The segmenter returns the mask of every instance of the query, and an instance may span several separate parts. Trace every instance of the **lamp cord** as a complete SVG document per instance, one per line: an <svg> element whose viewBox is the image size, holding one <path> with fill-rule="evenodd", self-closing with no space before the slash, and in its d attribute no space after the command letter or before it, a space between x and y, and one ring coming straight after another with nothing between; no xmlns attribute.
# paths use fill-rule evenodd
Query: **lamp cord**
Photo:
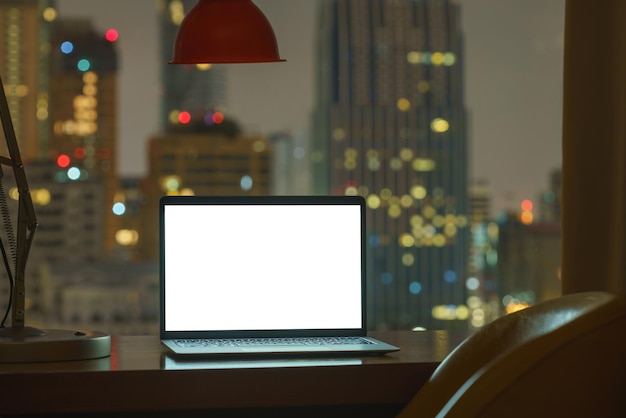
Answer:
<svg viewBox="0 0 626 418"><path fill-rule="evenodd" d="M11 251L12 251L14 262L15 264L15 250L16 246L15 237L11 226L5 191L0 177L0 215L4 222L5 231L7 235ZM9 294L7 310L0 324L0 328L5 327L6 320L11 310L12 304L13 289L14 285L14 280L9 260L2 240L0 237L0 249L2 253L3 260L9 281Z"/></svg>
<svg viewBox="0 0 626 418"><path fill-rule="evenodd" d="M9 296L7 309L1 322L0 323L0 328L5 328L5 323L10 311L11 311L14 280L10 267L8 258L5 249L4 244L0 238L0 248L5 266L8 275L9 281Z"/></svg>

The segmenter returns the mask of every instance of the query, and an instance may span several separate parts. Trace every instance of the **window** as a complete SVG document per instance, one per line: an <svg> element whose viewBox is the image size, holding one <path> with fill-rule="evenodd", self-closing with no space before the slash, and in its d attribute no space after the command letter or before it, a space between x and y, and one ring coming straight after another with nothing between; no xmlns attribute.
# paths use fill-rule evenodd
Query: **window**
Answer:
<svg viewBox="0 0 626 418"><path fill-rule="evenodd" d="M196 0L108 0L56 0L56 14L43 13L53 2L42 0L11 6L10 24L38 33L50 44L49 55L40 57L46 65L0 66L10 99L19 138L38 138L37 144L22 143L23 156L31 161L67 155L82 175L70 185L90 190L74 203L73 217L94 215L93 202L104 202L102 222L89 230L104 258L95 262L88 253L82 261L114 279L118 274L103 266L116 265L120 271L151 269L148 280L158 281L156 201L164 193L195 194L208 193L361 194L368 202L368 326L373 329L400 329L478 327L503 313L558 295L560 244L560 156L564 1L463 0L259 0L255 2L273 25L285 63L176 69L166 63L182 10L189 10ZM19 68L36 68L46 87L30 107L17 93L42 88L17 89L26 78ZM141 300L153 300L157 287L128 279L127 290ZM97 50L106 61L101 67L95 56L85 74L66 63ZM184 113L211 127L207 132L195 125L187 134L179 116ZM42 224L63 213L61 209L41 211L41 227L48 235L55 230ZM98 316L98 327L115 331L121 317ZM109 208L118 201L140 208L115 217ZM79 114L75 107L95 94L96 111ZM154 331L154 317L131 317L149 332ZM30 263L52 259L35 244ZM33 312L28 315L61 319L63 308L56 312ZM116 28L120 37L112 42L103 37L107 29ZM36 176L54 183L57 167L53 163L47 176ZM71 29L63 20L78 17L87 19ZM68 96L63 83L80 86L80 92ZM39 20L31 22L27 8L40 8ZM136 234L135 238L116 241L116 231ZM39 136L28 132L26 126L40 126ZM176 137L169 146L163 142L168 133ZM68 54L61 48L71 41L74 49ZM256 181L240 186L244 174ZM64 283L59 292L80 282ZM56 274L53 269L33 274ZM66 130L54 129L59 120ZM29 116L24 109L39 109ZM55 191L51 204L61 195ZM80 317L94 318L95 312Z"/></svg>

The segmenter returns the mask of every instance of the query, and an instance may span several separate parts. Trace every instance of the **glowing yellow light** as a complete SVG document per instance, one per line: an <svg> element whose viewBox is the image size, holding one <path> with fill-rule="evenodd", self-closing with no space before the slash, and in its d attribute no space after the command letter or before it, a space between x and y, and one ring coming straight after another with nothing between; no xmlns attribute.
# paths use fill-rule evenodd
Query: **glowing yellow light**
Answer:
<svg viewBox="0 0 626 418"><path fill-rule="evenodd" d="M404 194L400 199L400 205L405 208L408 208L412 206L413 204L413 199L410 195Z"/></svg>
<svg viewBox="0 0 626 418"><path fill-rule="evenodd" d="M520 220L523 224L528 225L532 224L533 222L533 216L532 212L526 211L525 211L520 214Z"/></svg>
<svg viewBox="0 0 626 418"><path fill-rule="evenodd" d="M344 150L344 155L346 158L353 159L357 157L357 153L356 149L352 148L348 148Z"/></svg>
<svg viewBox="0 0 626 418"><path fill-rule="evenodd" d="M411 51L407 53L407 61L412 64L417 64L421 62L421 52Z"/></svg>
<svg viewBox="0 0 626 418"><path fill-rule="evenodd" d="M360 185L357 190L358 194L359 195L363 196L367 196L369 194L369 190L366 186Z"/></svg>
<svg viewBox="0 0 626 418"><path fill-rule="evenodd" d="M408 248L413 246L415 243L414 237L411 234L405 233L399 237L399 244L404 247Z"/></svg>
<svg viewBox="0 0 626 418"><path fill-rule="evenodd" d="M180 195L183 196L194 196L195 194L195 192L190 188L184 188L180 190Z"/></svg>
<svg viewBox="0 0 626 418"><path fill-rule="evenodd" d="M431 309L431 313L433 318L443 320L453 320L457 319L457 307L453 305L447 306L449 305L437 305Z"/></svg>
<svg viewBox="0 0 626 418"><path fill-rule="evenodd" d="M412 166L415 171L422 172L427 172L435 170L436 166L436 164L434 160L425 158L417 158L413 160Z"/></svg>
<svg viewBox="0 0 626 418"><path fill-rule="evenodd" d="M49 114L47 109L45 108L38 108L36 112L36 116L38 120L42 121L47 119Z"/></svg>
<svg viewBox="0 0 626 418"><path fill-rule="evenodd" d="M83 88L83 94L90 96L96 95L97 93L97 87L93 84L86 84Z"/></svg>
<svg viewBox="0 0 626 418"><path fill-rule="evenodd" d="M479 308L477 309L475 309L472 313L472 317L474 320L483 321L485 316L485 313L483 309Z"/></svg>
<svg viewBox="0 0 626 418"><path fill-rule="evenodd" d="M448 236L452 237L452 236L456 235L457 231L457 229L456 225L452 224L446 224L444 228L444 233Z"/></svg>
<svg viewBox="0 0 626 418"><path fill-rule="evenodd" d="M391 205L388 210L388 215L392 218L398 218L401 214L401 208L397 205Z"/></svg>
<svg viewBox="0 0 626 418"><path fill-rule="evenodd" d="M431 57L431 63L436 66L442 65L444 62L444 54L441 52L434 52Z"/></svg>
<svg viewBox="0 0 626 418"><path fill-rule="evenodd" d="M346 135L344 129L340 128L337 128L333 130L332 135L334 140L340 141L344 139Z"/></svg>
<svg viewBox="0 0 626 418"><path fill-rule="evenodd" d="M179 0L173 0L169 6L169 12L172 23L177 25L181 25L180 24L184 18L184 8L182 2Z"/></svg>
<svg viewBox="0 0 626 418"><path fill-rule="evenodd" d="M482 304L481 299L477 296L469 296L467 300L467 304L470 309L478 309Z"/></svg>
<svg viewBox="0 0 626 418"><path fill-rule="evenodd" d="M51 200L51 194L49 190L44 188L40 189L32 190L31 193L34 203L44 206L49 204Z"/></svg>
<svg viewBox="0 0 626 418"><path fill-rule="evenodd" d="M413 158L413 152L411 149L407 148L403 148L400 152L400 158L404 161L408 162L409 161Z"/></svg>
<svg viewBox="0 0 626 418"><path fill-rule="evenodd" d="M371 149L369 150L368 150L366 154L368 159L377 159L379 158L379 154L377 150Z"/></svg>
<svg viewBox="0 0 626 418"><path fill-rule="evenodd" d="M177 176L165 176L161 181L161 186L162 190L167 191L178 191L178 190L180 186L180 178Z"/></svg>
<svg viewBox="0 0 626 418"><path fill-rule="evenodd" d="M135 245L138 241L138 233L136 230L128 229L121 229L116 232L115 236L116 242L120 245L124 246L128 246Z"/></svg>
<svg viewBox="0 0 626 418"><path fill-rule="evenodd" d="M372 209L376 209L380 207L381 201L379 197L375 194L372 194L367 197L367 205Z"/></svg>
<svg viewBox="0 0 626 418"><path fill-rule="evenodd" d="M347 187L345 190L345 195L347 195L352 196L357 195L357 189L358 188L350 186L352 187Z"/></svg>
<svg viewBox="0 0 626 418"><path fill-rule="evenodd" d="M468 224L468 219L467 217L463 215L460 215L456 217L456 225L461 228L467 226Z"/></svg>
<svg viewBox="0 0 626 418"><path fill-rule="evenodd" d="M417 215L413 215L412 217L411 215L410 222L413 227L424 225L423 224L423 219L421 216Z"/></svg>
<svg viewBox="0 0 626 418"><path fill-rule="evenodd" d="M19 193L17 188L15 187L11 187L9 190L9 197L14 200L18 200L19 198Z"/></svg>
<svg viewBox="0 0 626 418"><path fill-rule="evenodd" d="M411 104L409 100L405 98L400 98L397 102L397 108L401 111L407 111L411 108Z"/></svg>
<svg viewBox="0 0 626 418"><path fill-rule="evenodd" d="M196 68L201 71L206 71L211 69L212 68L212 64L202 63L200 64L196 64Z"/></svg>
<svg viewBox="0 0 626 418"><path fill-rule="evenodd" d="M433 238L433 245L435 245L437 247L441 247L445 246L447 240L446 239L444 235L440 234L436 234Z"/></svg>
<svg viewBox="0 0 626 418"><path fill-rule="evenodd" d="M445 52L447 53L444 53L443 61L443 65L448 66L453 66L456 61L456 57L454 53L450 52Z"/></svg>
<svg viewBox="0 0 626 418"><path fill-rule="evenodd" d="M97 82L98 80L98 76L95 72L91 71L87 71L89 72L84 73L82 78L84 83L89 84L93 84Z"/></svg>
<svg viewBox="0 0 626 418"><path fill-rule="evenodd" d="M19 97L26 97L29 91L28 86L22 84L16 87L16 95Z"/></svg>
<svg viewBox="0 0 626 418"><path fill-rule="evenodd" d="M412 187L410 192L412 196L416 199L422 199L426 197L427 193L427 191L425 187L420 185L416 185Z"/></svg>
<svg viewBox="0 0 626 418"><path fill-rule="evenodd" d="M414 255L409 253L405 253L402 257L402 264L408 267L414 264L415 259Z"/></svg>
<svg viewBox="0 0 626 418"><path fill-rule="evenodd" d="M55 9L51 7L48 7L44 9L43 14L44 21L51 22L57 19L57 13Z"/></svg>
<svg viewBox="0 0 626 418"><path fill-rule="evenodd" d="M468 307L463 305L459 305L456 309L456 318L460 320L465 320L469 318L470 313Z"/></svg>
<svg viewBox="0 0 626 418"><path fill-rule="evenodd" d="M506 313L508 314L519 311L525 309L530 306L528 305L530 304L523 302L512 302L508 304L507 305L505 309Z"/></svg>
<svg viewBox="0 0 626 418"><path fill-rule="evenodd" d="M379 160L375 159L370 159L368 162L368 168L373 171L376 171L380 169L381 164Z"/></svg>
<svg viewBox="0 0 626 418"><path fill-rule="evenodd" d="M431 123L431 130L436 133L442 133L448 131L449 127L449 125L448 121L442 118L435 118Z"/></svg>
<svg viewBox="0 0 626 418"><path fill-rule="evenodd" d="M346 159L343 164L345 169L348 170L353 170L355 169L357 165L356 160L352 159Z"/></svg>
<svg viewBox="0 0 626 418"><path fill-rule="evenodd" d="M435 227L440 228L445 224L445 219L444 217L440 215L433 216L432 223Z"/></svg>
<svg viewBox="0 0 626 418"><path fill-rule="evenodd" d="M384 200L389 200L392 196L393 195L391 190L388 188L383 188L380 192L380 197Z"/></svg>
<svg viewBox="0 0 626 418"><path fill-rule="evenodd" d="M436 211L434 207L430 205L425 205L422 210L422 214L425 218L429 219L433 218L436 214Z"/></svg>
<svg viewBox="0 0 626 418"><path fill-rule="evenodd" d="M483 326L484 324L484 320L479 320L472 318L471 322L471 326L475 328L479 328Z"/></svg>
<svg viewBox="0 0 626 418"><path fill-rule="evenodd" d="M177 124L180 112L177 110L173 110L169 112L168 118L170 123L173 124Z"/></svg>

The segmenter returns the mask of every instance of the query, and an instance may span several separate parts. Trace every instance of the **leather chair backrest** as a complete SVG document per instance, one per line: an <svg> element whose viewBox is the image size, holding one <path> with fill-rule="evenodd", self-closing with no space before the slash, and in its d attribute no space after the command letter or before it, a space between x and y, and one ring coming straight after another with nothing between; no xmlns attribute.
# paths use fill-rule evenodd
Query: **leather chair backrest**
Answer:
<svg viewBox="0 0 626 418"><path fill-rule="evenodd" d="M607 338L603 345L611 346L612 342L622 337L610 334L609 327L623 328L623 320L626 316L626 303L623 298L605 292L586 292L565 296L544 302L518 312L504 316L483 327L455 349L440 365L429 380L401 413L401 417L411 416L432 417L445 413L451 416L474 416L467 407L468 400L481 386L493 394L497 392L495 387L487 388L484 382L496 383L488 379L494 375L492 370L506 370L506 366L517 365L514 370L508 370L509 378L514 380L522 374L530 376L527 372L541 362L548 362L560 358L555 353L559 350L577 352L574 342L586 338L597 342L602 337ZM595 351L590 351L586 357L594 357L599 361L603 361L602 357L609 354L597 355ZM490 403L487 396L480 402L474 402L474 406ZM503 391L508 381L502 381L497 384ZM551 392L556 392L560 388L554 387ZM521 380L516 380L519 389ZM585 362L584 355L579 362ZM463 404L465 409L459 410Z"/></svg>

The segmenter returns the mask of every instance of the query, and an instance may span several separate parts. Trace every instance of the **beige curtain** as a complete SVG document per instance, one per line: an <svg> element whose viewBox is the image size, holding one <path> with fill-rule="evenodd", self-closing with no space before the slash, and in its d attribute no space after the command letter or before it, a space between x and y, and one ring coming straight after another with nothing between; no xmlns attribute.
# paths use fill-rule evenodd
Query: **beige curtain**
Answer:
<svg viewBox="0 0 626 418"><path fill-rule="evenodd" d="M626 0L566 0L563 111L563 161L562 220L563 224L562 283L563 294L592 290L603 290L626 294L626 255L625 251L626 229Z"/></svg>

